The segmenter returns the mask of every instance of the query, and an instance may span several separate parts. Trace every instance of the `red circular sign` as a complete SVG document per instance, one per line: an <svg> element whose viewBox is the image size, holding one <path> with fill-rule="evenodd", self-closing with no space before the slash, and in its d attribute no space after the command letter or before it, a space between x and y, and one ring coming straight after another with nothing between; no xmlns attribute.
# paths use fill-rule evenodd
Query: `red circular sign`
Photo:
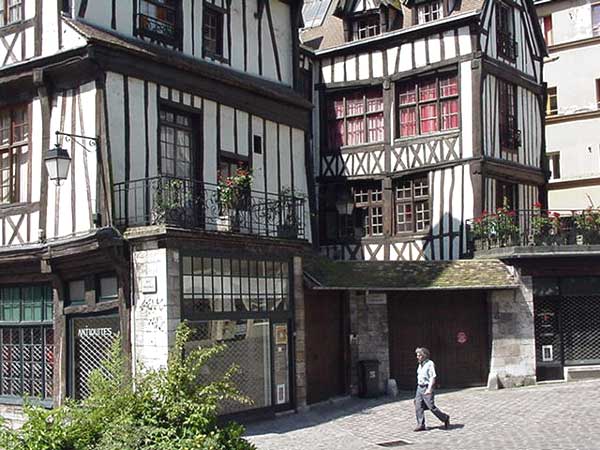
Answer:
<svg viewBox="0 0 600 450"><path fill-rule="evenodd" d="M460 344L465 344L467 341L468 340L467 335L465 332L461 331L457 333L457 342Z"/></svg>

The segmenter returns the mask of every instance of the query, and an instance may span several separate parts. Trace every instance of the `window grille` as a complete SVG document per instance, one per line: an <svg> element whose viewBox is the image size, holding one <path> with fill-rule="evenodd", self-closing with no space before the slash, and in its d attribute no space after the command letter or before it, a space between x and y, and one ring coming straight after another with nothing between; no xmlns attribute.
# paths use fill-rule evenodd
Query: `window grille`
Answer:
<svg viewBox="0 0 600 450"><path fill-rule="evenodd" d="M39 286L5 287L0 289L0 397L19 397L28 396L44 399L51 399L53 391L54 351L53 314L52 292L49 286Z"/></svg>

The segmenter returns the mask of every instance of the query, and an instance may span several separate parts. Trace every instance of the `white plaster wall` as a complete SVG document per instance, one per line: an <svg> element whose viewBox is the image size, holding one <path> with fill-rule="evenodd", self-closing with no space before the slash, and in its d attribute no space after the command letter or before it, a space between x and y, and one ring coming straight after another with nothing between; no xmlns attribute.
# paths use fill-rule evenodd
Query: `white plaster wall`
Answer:
<svg viewBox="0 0 600 450"><path fill-rule="evenodd" d="M570 121L546 125L546 152L560 152L561 172L561 180L592 177L600 175L600 118L593 118L585 120Z"/></svg>
<svg viewBox="0 0 600 450"><path fill-rule="evenodd" d="M544 77L548 87L557 87L559 114L565 114L596 110L597 108L595 79L600 78L600 44L568 49L551 54L554 59L544 64Z"/></svg>
<svg viewBox="0 0 600 450"><path fill-rule="evenodd" d="M553 38L554 44L558 44L592 37L591 22L591 2L588 0L575 0L573 1L553 2L550 4L539 5L537 9L538 16L552 15L553 29Z"/></svg>

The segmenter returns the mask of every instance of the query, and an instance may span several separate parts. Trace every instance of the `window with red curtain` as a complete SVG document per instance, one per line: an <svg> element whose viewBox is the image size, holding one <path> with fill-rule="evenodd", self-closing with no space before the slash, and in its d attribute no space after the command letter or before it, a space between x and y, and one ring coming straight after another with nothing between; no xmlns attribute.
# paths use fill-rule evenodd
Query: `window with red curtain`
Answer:
<svg viewBox="0 0 600 450"><path fill-rule="evenodd" d="M459 128L459 103L458 82L456 74L452 74L421 80L413 80L399 84L399 96L398 101L399 105L400 137L406 137L455 129Z"/></svg>
<svg viewBox="0 0 600 450"><path fill-rule="evenodd" d="M383 141L384 137L383 104L382 92L380 88L376 88L337 95L329 99L328 104L328 145L330 150L338 149L343 146L348 146L379 142Z"/></svg>

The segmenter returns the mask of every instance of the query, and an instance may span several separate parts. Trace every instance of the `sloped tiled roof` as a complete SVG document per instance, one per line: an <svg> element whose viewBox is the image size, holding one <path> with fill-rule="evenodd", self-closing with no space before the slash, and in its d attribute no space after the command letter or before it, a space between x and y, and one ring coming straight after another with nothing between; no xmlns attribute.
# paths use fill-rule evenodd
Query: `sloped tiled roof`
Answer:
<svg viewBox="0 0 600 450"><path fill-rule="evenodd" d="M443 261L332 261L326 257L316 257L305 258L304 276L314 289L371 290L427 290L450 289L514 289L518 287L518 283L507 267L499 259Z"/></svg>
<svg viewBox="0 0 600 450"><path fill-rule="evenodd" d="M322 26L306 29L302 31L300 36L303 43L308 46L316 50L322 50L332 48L345 43L343 23L343 19L333 15L334 8L330 8L330 10L322 25ZM447 17L459 16L469 12L480 11L483 7L486 0L458 0L454 9ZM402 9L404 26L402 30L407 31L413 28L422 27L422 25L413 25L413 9L403 5ZM346 0L338 0L342 3ZM333 4L337 5L336 0ZM342 5L342 8L346 6Z"/></svg>

